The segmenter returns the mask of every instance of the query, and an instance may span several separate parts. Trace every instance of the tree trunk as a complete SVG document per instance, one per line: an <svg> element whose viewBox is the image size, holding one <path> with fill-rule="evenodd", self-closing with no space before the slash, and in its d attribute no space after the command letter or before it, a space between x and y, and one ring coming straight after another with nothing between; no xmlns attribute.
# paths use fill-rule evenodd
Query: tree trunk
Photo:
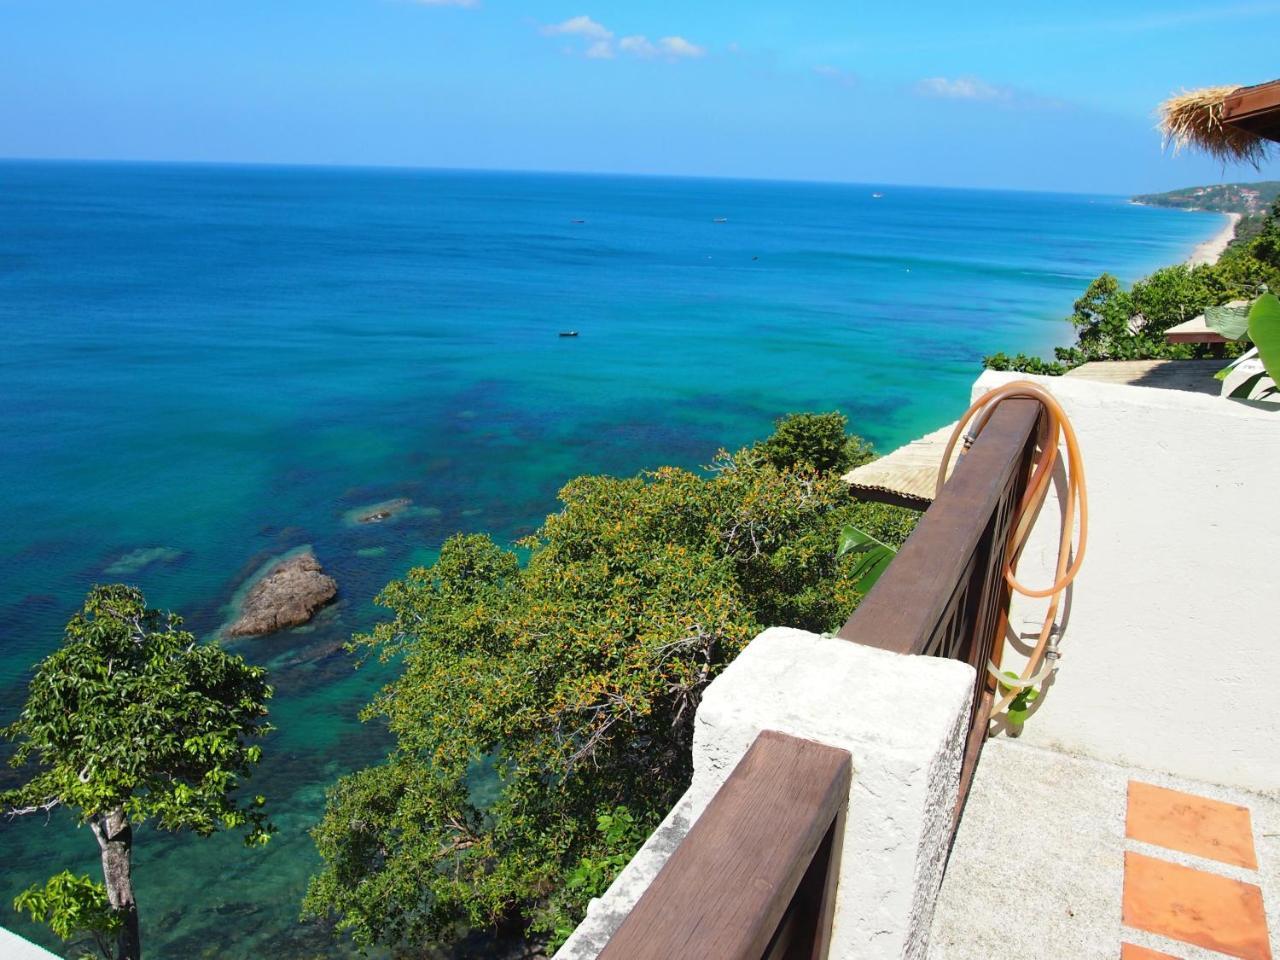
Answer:
<svg viewBox="0 0 1280 960"><path fill-rule="evenodd" d="M141 953L138 916L132 887L131 868L132 830L123 808L118 807L93 817L90 824L100 847L104 881L110 905L122 914L123 923L117 935L117 960L140 960Z"/></svg>

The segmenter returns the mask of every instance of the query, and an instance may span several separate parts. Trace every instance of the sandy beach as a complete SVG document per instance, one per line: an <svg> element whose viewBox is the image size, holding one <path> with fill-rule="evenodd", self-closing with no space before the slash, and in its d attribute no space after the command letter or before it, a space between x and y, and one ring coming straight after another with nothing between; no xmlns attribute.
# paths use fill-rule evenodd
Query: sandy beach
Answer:
<svg viewBox="0 0 1280 960"><path fill-rule="evenodd" d="M1187 260L1188 266L1195 266L1215 263L1219 258L1233 239L1236 227L1243 215L1237 213L1227 213L1229 220L1219 233L1210 239L1198 245Z"/></svg>

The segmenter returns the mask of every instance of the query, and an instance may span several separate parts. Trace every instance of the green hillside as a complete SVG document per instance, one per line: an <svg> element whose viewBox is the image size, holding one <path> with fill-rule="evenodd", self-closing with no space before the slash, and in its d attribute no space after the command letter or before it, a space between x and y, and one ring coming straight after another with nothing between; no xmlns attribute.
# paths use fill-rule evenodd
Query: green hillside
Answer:
<svg viewBox="0 0 1280 960"><path fill-rule="evenodd" d="M1254 183L1241 183L1191 187L1162 193L1133 196L1133 202L1147 205L1222 212L1232 212L1250 215L1262 213L1280 196L1280 181L1263 181Z"/></svg>

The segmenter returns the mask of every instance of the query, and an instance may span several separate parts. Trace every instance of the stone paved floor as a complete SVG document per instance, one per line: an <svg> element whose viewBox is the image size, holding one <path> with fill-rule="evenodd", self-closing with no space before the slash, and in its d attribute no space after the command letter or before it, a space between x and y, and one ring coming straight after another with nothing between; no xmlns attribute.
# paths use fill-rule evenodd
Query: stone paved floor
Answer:
<svg viewBox="0 0 1280 960"><path fill-rule="evenodd" d="M1280 955L1280 795L1251 793L1107 764L997 738L987 744L955 842L934 921L930 954L932 960L989 960L993 958L1060 958L1064 960L1224 960L1271 960Z"/></svg>

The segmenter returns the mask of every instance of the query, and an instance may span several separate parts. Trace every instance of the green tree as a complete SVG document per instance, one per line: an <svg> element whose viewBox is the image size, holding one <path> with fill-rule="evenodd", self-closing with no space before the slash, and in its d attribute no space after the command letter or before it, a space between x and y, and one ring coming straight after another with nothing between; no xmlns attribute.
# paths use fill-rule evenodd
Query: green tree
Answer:
<svg viewBox="0 0 1280 960"><path fill-rule="evenodd" d="M776 422L774 434L757 445L756 450L770 463L781 470L806 465L820 472L846 471L874 459L874 452L871 446L859 437L847 434L847 419L837 412L819 414L811 413L797 413L781 418Z"/></svg>
<svg viewBox="0 0 1280 960"><path fill-rule="evenodd" d="M705 474L667 467L634 478L579 477L560 491L563 507L526 541L527 563L483 536L457 536L446 543L437 562L387 586L378 600L393 616L355 643L384 658L402 657L401 671L365 711L365 718L385 717L396 743L385 762L345 777L330 791L325 818L312 834L325 864L311 882L303 913L331 916L362 945L444 943L466 928L563 930L687 787L694 713L704 689L764 625L790 625L820 631L838 627L859 602L855 556L836 557L840 529L850 523L889 543L900 544L916 520L910 511L854 501L839 476L848 445L843 417L800 415L782 420L773 439L731 455L721 453Z"/></svg>
<svg viewBox="0 0 1280 960"><path fill-rule="evenodd" d="M1206 308L1241 299L1251 300L1268 289L1280 289L1280 200L1246 236L1240 233L1217 263L1197 266L1177 265L1158 270L1125 290L1113 275L1105 273L1094 280L1075 303L1070 320L1077 333L1074 346L1055 348L1056 363L1020 354L1010 357L1000 352L983 358L985 368L1016 371L1056 376L1075 366L1094 360L1180 359L1210 355L1208 346L1166 343L1165 334L1169 328L1203 313ZM1224 352L1233 357L1248 349L1244 343L1229 343Z"/></svg>
<svg viewBox="0 0 1280 960"><path fill-rule="evenodd" d="M0 803L12 817L67 807L91 830L99 846L105 890L88 879L59 875L43 887L36 885L18 898L17 907L48 923L61 936L86 931L105 944L104 932L113 934L116 960L136 960L140 955L140 934L131 874L133 827L150 819L163 829L206 836L220 829L247 827L246 843L265 843L271 830L259 796L244 804L237 796L241 782L260 760L261 748L249 742L268 731L266 702L272 694L264 671L182 630L180 617L148 608L141 592L129 586L96 586L66 628L63 645L38 665L19 719L1 731L18 745L10 764L32 770L25 784L0 794ZM106 896L94 911L95 890Z"/></svg>

